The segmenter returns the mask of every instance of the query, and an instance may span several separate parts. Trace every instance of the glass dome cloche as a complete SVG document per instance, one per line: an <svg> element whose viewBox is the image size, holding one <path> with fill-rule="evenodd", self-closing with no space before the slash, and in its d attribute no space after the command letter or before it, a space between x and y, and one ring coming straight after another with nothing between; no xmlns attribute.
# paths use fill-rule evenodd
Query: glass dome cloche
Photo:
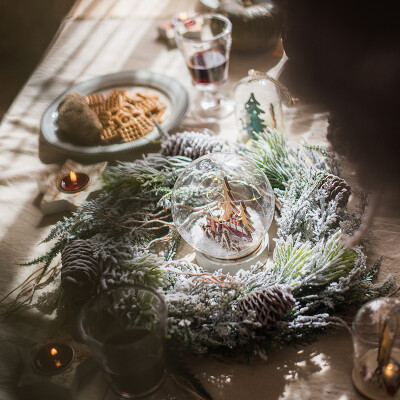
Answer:
<svg viewBox="0 0 400 400"><path fill-rule="evenodd" d="M172 214L174 222L179 232L186 242L195 249L197 262L208 270L216 270L223 266L235 265L243 268L247 261L254 263L259 260L264 251L268 246L268 230L273 220L275 201L273 190L264 172L252 162L243 157L233 153L210 153L192 162L181 174L174 185L172 200Z"/></svg>
<svg viewBox="0 0 400 400"><path fill-rule="evenodd" d="M283 84L266 73L250 69L247 76L241 79L236 85L234 91L236 122L239 132L239 141L246 142L252 138L257 139L256 135L261 132L267 127L276 129L284 134L284 117L282 103L285 98L285 106L292 106L298 103L298 99L292 96L290 92Z"/></svg>

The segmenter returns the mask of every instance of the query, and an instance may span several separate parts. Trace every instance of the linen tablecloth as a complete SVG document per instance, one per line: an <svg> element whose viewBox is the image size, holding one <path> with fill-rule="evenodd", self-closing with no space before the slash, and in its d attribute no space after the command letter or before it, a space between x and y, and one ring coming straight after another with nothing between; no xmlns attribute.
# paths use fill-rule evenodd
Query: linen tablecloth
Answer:
<svg viewBox="0 0 400 400"><path fill-rule="evenodd" d="M22 267L17 264L31 260L45 251L49 245L38 245L47 235L53 225L63 215L43 216L40 207L41 196L38 189L38 183L57 170L66 158L40 139L40 119L47 106L71 85L99 75L134 69L144 69L167 75L180 81L193 97L195 93L183 58L177 49L169 49L158 37L157 26L162 21L181 11L192 11L200 7L195 0L122 0L116 1L96 0L83 0L77 2L40 63L7 112L0 126L0 213L2 220L0 227L0 296L2 297L19 284L33 271L35 267ZM344 330L320 337L314 344L297 348L290 346L275 350L266 362L254 361L248 364L218 360L208 357L192 359L192 367L213 398L234 400L251 399L331 399L350 400L363 398L353 387L351 379L352 359L352 346L350 334ZM14 344L28 347L49 337L49 319L32 309L27 309L0 322L0 399L13 398L12 385L16 378ZM370 247L370 263L383 254L380 277L391 272L400 283L400 274L396 271L399 261L400 215L387 207L382 207L373 225ZM284 106L285 118L285 131L291 144L299 144L303 139L312 144L326 144L327 112L301 98L300 103L292 108ZM229 81L221 90L230 95L236 83L252 68L266 72L278 78L286 60L280 46L274 51L255 55L231 54ZM104 380L99 373L82 386L78 399L100 399L104 389ZM236 121L233 115L210 127L229 140L234 140L237 133ZM195 123L189 114L180 127L196 129ZM357 184L350 169L345 169L345 176L351 184ZM116 398L109 392L106 398Z"/></svg>

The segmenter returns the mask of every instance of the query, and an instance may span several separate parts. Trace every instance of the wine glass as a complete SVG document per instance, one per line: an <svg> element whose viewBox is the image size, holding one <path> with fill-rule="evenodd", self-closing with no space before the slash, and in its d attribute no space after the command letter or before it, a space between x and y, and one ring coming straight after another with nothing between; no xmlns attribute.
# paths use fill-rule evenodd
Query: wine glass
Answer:
<svg viewBox="0 0 400 400"><path fill-rule="evenodd" d="M184 56L195 87L202 94L192 103L192 110L194 117L202 121L209 122L214 122L231 114L234 110L234 101L221 94L218 89L221 85L227 81L228 73L229 55L231 46L231 33L232 25L228 18L219 14L201 14L188 19L179 21L174 26L175 39L178 47Z"/></svg>

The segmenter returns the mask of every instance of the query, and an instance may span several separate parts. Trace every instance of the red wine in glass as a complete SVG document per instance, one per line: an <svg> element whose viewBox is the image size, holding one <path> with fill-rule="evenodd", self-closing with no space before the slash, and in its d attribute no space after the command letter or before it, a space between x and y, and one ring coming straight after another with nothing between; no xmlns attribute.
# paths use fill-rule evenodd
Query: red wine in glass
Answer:
<svg viewBox="0 0 400 400"><path fill-rule="evenodd" d="M214 85L222 83L226 80L227 66L227 60L224 54L220 51L216 49L208 49L210 50L201 51L194 54L190 59L188 63L188 67L195 85Z"/></svg>

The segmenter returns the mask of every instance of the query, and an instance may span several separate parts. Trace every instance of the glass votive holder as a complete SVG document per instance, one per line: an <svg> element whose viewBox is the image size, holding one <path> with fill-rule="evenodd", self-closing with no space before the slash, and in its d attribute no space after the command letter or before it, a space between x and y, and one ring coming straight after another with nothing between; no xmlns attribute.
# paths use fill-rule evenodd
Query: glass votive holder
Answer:
<svg viewBox="0 0 400 400"><path fill-rule="evenodd" d="M352 326L354 351L354 363L352 376L355 387L364 395L369 399L384 400L396 400L400 399L400 391L398 390L400 385L400 332L399 328L400 302L398 299L390 298L380 298L366 303L357 313Z"/></svg>
<svg viewBox="0 0 400 400"><path fill-rule="evenodd" d="M165 374L165 345L167 308L164 299L158 292L151 288L143 285L130 285L115 288L91 299L83 308L80 313L79 324L83 339L92 355L99 364L107 377L114 392L121 397L129 399L147 396L157 390L163 382Z"/></svg>

